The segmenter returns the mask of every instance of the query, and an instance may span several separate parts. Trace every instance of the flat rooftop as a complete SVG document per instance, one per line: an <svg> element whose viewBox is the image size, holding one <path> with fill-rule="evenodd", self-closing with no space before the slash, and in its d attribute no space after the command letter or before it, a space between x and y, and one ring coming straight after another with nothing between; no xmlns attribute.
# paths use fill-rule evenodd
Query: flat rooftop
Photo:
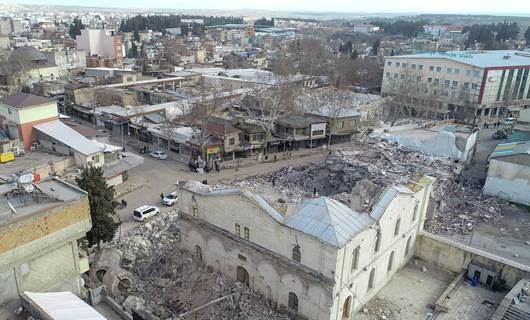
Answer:
<svg viewBox="0 0 530 320"><path fill-rule="evenodd" d="M82 198L86 193L80 189L61 180L57 179L49 179L44 181L37 183L33 192L29 193L23 192L17 187L15 182L9 183L5 183L0 186L2 190L0 196L0 225L6 224L13 220L51 208L61 204L69 202Z"/></svg>
<svg viewBox="0 0 530 320"><path fill-rule="evenodd" d="M0 176L6 176L11 177L11 174L22 171L30 171L34 169L43 166L49 166L50 162L59 162L70 157L66 156L60 156L45 152L39 151L31 151L33 152L28 152L22 157L17 157L12 161L5 163L0 164Z"/></svg>
<svg viewBox="0 0 530 320"><path fill-rule="evenodd" d="M477 50L473 51L459 51L437 52L426 53L407 55L387 57L393 59L415 59L419 58L424 59L444 59L482 68L489 67L505 67L526 66L530 66L530 52L514 50Z"/></svg>

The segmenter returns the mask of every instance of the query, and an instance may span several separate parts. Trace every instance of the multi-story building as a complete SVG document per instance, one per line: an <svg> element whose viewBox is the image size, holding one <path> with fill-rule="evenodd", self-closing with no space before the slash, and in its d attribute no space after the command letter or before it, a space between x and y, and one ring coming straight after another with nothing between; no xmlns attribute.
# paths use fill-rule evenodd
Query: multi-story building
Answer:
<svg viewBox="0 0 530 320"><path fill-rule="evenodd" d="M61 76L68 75L70 71L78 71L86 68L86 59L85 52L81 50L53 50L55 51L46 52L45 54L47 58L48 63L52 65L56 65L58 68Z"/></svg>
<svg viewBox="0 0 530 320"><path fill-rule="evenodd" d="M86 233L91 229L90 209L86 192L74 186L57 179L51 179L39 182L31 173L18 177L13 183L5 184L1 191L0 206L0 304L3 308L0 311L0 319L11 318L14 310L20 306L20 296L26 291L42 292L67 291L80 295L83 285L79 275L89 270L88 259L78 247L78 240L84 238Z"/></svg>
<svg viewBox="0 0 530 320"><path fill-rule="evenodd" d="M29 150L32 144L37 140L33 128L36 125L56 120L58 119L58 114L57 101L41 96L25 93L21 93L17 95L6 96L0 100L0 125L7 128L11 139L17 139L22 140L26 150Z"/></svg>
<svg viewBox="0 0 530 320"><path fill-rule="evenodd" d="M366 34L371 34L379 31L380 27L369 24L355 24L353 28L353 32L365 33Z"/></svg>
<svg viewBox="0 0 530 320"><path fill-rule="evenodd" d="M84 50L87 56L99 56L115 58L119 60L123 59L125 55L125 49L122 43L121 37L115 35L114 30L91 30L85 29L81 31L81 35L76 36L77 49Z"/></svg>
<svg viewBox="0 0 530 320"><path fill-rule="evenodd" d="M181 246L195 254L196 258L209 267L260 292L275 307L291 315L293 319L352 319L353 314L372 298L412 256L418 234L423 227L433 182L431 178L421 177L405 185L388 185L369 212L359 213L342 203L326 197L309 198L297 206L277 208L277 204L269 203L261 196L247 190L233 189L213 189L192 180L179 189L179 207L182 220L182 235Z"/></svg>
<svg viewBox="0 0 530 320"><path fill-rule="evenodd" d="M460 51L416 54L410 55L385 57L385 63L382 87L382 94L393 96L409 96L411 110L418 111L426 97L435 106L431 110L441 118L455 118L472 123L476 117L499 117L505 114L506 110L513 106L530 106L530 83L529 79L530 65L530 53L521 51L509 50L499 50L495 51Z"/></svg>

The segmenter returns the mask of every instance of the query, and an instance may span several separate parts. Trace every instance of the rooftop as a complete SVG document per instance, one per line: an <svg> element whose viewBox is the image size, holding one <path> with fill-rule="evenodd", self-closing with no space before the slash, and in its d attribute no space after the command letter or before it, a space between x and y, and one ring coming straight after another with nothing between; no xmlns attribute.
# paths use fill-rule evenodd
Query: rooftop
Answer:
<svg viewBox="0 0 530 320"><path fill-rule="evenodd" d="M0 103L11 106L17 108L22 108L40 105L46 104L54 102L54 101L42 96L26 93L22 93L15 95L6 96L0 99Z"/></svg>
<svg viewBox="0 0 530 320"><path fill-rule="evenodd" d="M530 141L523 142L515 142L511 143L499 144L497 146L491 154L489 158L496 158L515 155L525 154L530 155Z"/></svg>
<svg viewBox="0 0 530 320"><path fill-rule="evenodd" d="M34 183L35 191L31 193L24 192L16 183L16 176L12 180L1 185L2 189L0 199L0 225L21 217L54 207L62 203L73 201L82 197L86 194L84 191L59 179L50 179L42 181L38 183Z"/></svg>
<svg viewBox="0 0 530 320"><path fill-rule="evenodd" d="M526 66L530 66L530 52L511 50L489 50L491 51L482 50L480 51L459 51L437 52L388 57L386 58L399 59L415 58L434 59L445 59L465 64L482 68L491 67L505 67Z"/></svg>
<svg viewBox="0 0 530 320"><path fill-rule="evenodd" d="M102 151L98 146L81 134L67 125L58 120L48 122L34 126L34 130L35 129L66 145L75 150L85 155L88 155L100 152Z"/></svg>

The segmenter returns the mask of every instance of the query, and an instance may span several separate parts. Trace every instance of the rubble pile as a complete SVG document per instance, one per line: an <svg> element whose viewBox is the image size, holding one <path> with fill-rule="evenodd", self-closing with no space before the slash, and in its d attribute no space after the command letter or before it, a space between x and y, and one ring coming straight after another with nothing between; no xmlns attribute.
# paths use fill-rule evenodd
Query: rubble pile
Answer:
<svg viewBox="0 0 530 320"><path fill-rule="evenodd" d="M177 222L177 214L161 215L137 228L111 245L123 252L125 263L124 267L134 275L135 281L126 298L120 301L127 311L137 313L147 319L256 319L287 319L274 311L267 301L249 288L240 283L234 283L218 273L205 266L194 256L179 249L180 228ZM219 298L219 301L207 304ZM203 308L195 309L204 305L208 305Z"/></svg>
<svg viewBox="0 0 530 320"><path fill-rule="evenodd" d="M463 166L450 160L426 155L409 149L396 143L371 137L364 137L353 142L350 146L331 151L326 160L322 163L292 167L285 167L273 173L246 178L245 181L228 180L215 187L228 187L247 188L260 194L276 208L278 201L296 204L305 199L317 196L327 196L347 204L359 212L369 212L382 191L389 185L407 184L421 175L428 175L436 178L432 200L434 212L426 224L426 230L435 233L460 233L469 232L476 224L484 222L495 223L499 221L504 201L482 195L480 186L464 179L459 176ZM360 192L368 190L369 200L360 207L355 205L355 198ZM263 184L271 187L281 195L280 200L270 197L260 189Z"/></svg>
<svg viewBox="0 0 530 320"><path fill-rule="evenodd" d="M401 310L398 306L393 303L379 297L375 297L358 313L357 318L360 320L395 320L399 319L399 314Z"/></svg>

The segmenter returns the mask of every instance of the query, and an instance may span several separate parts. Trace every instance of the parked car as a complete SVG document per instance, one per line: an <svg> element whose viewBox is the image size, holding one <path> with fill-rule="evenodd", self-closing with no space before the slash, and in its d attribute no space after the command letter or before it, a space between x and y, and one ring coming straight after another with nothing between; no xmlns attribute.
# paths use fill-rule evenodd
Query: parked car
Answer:
<svg viewBox="0 0 530 320"><path fill-rule="evenodd" d="M141 222L148 218L152 217L156 215L160 212L159 208L149 205L144 205L137 208L133 211L133 219Z"/></svg>
<svg viewBox="0 0 530 320"><path fill-rule="evenodd" d="M168 157L166 153L162 151L154 151L150 153L150 156L154 158L162 160L167 158Z"/></svg>
<svg viewBox="0 0 530 320"><path fill-rule="evenodd" d="M161 199L161 203L167 206L172 206L176 204L177 200L177 193L178 192L174 191L163 197L165 198Z"/></svg>
<svg viewBox="0 0 530 320"><path fill-rule="evenodd" d="M504 122L504 125L513 125L515 122L515 118L511 117L507 117Z"/></svg>

